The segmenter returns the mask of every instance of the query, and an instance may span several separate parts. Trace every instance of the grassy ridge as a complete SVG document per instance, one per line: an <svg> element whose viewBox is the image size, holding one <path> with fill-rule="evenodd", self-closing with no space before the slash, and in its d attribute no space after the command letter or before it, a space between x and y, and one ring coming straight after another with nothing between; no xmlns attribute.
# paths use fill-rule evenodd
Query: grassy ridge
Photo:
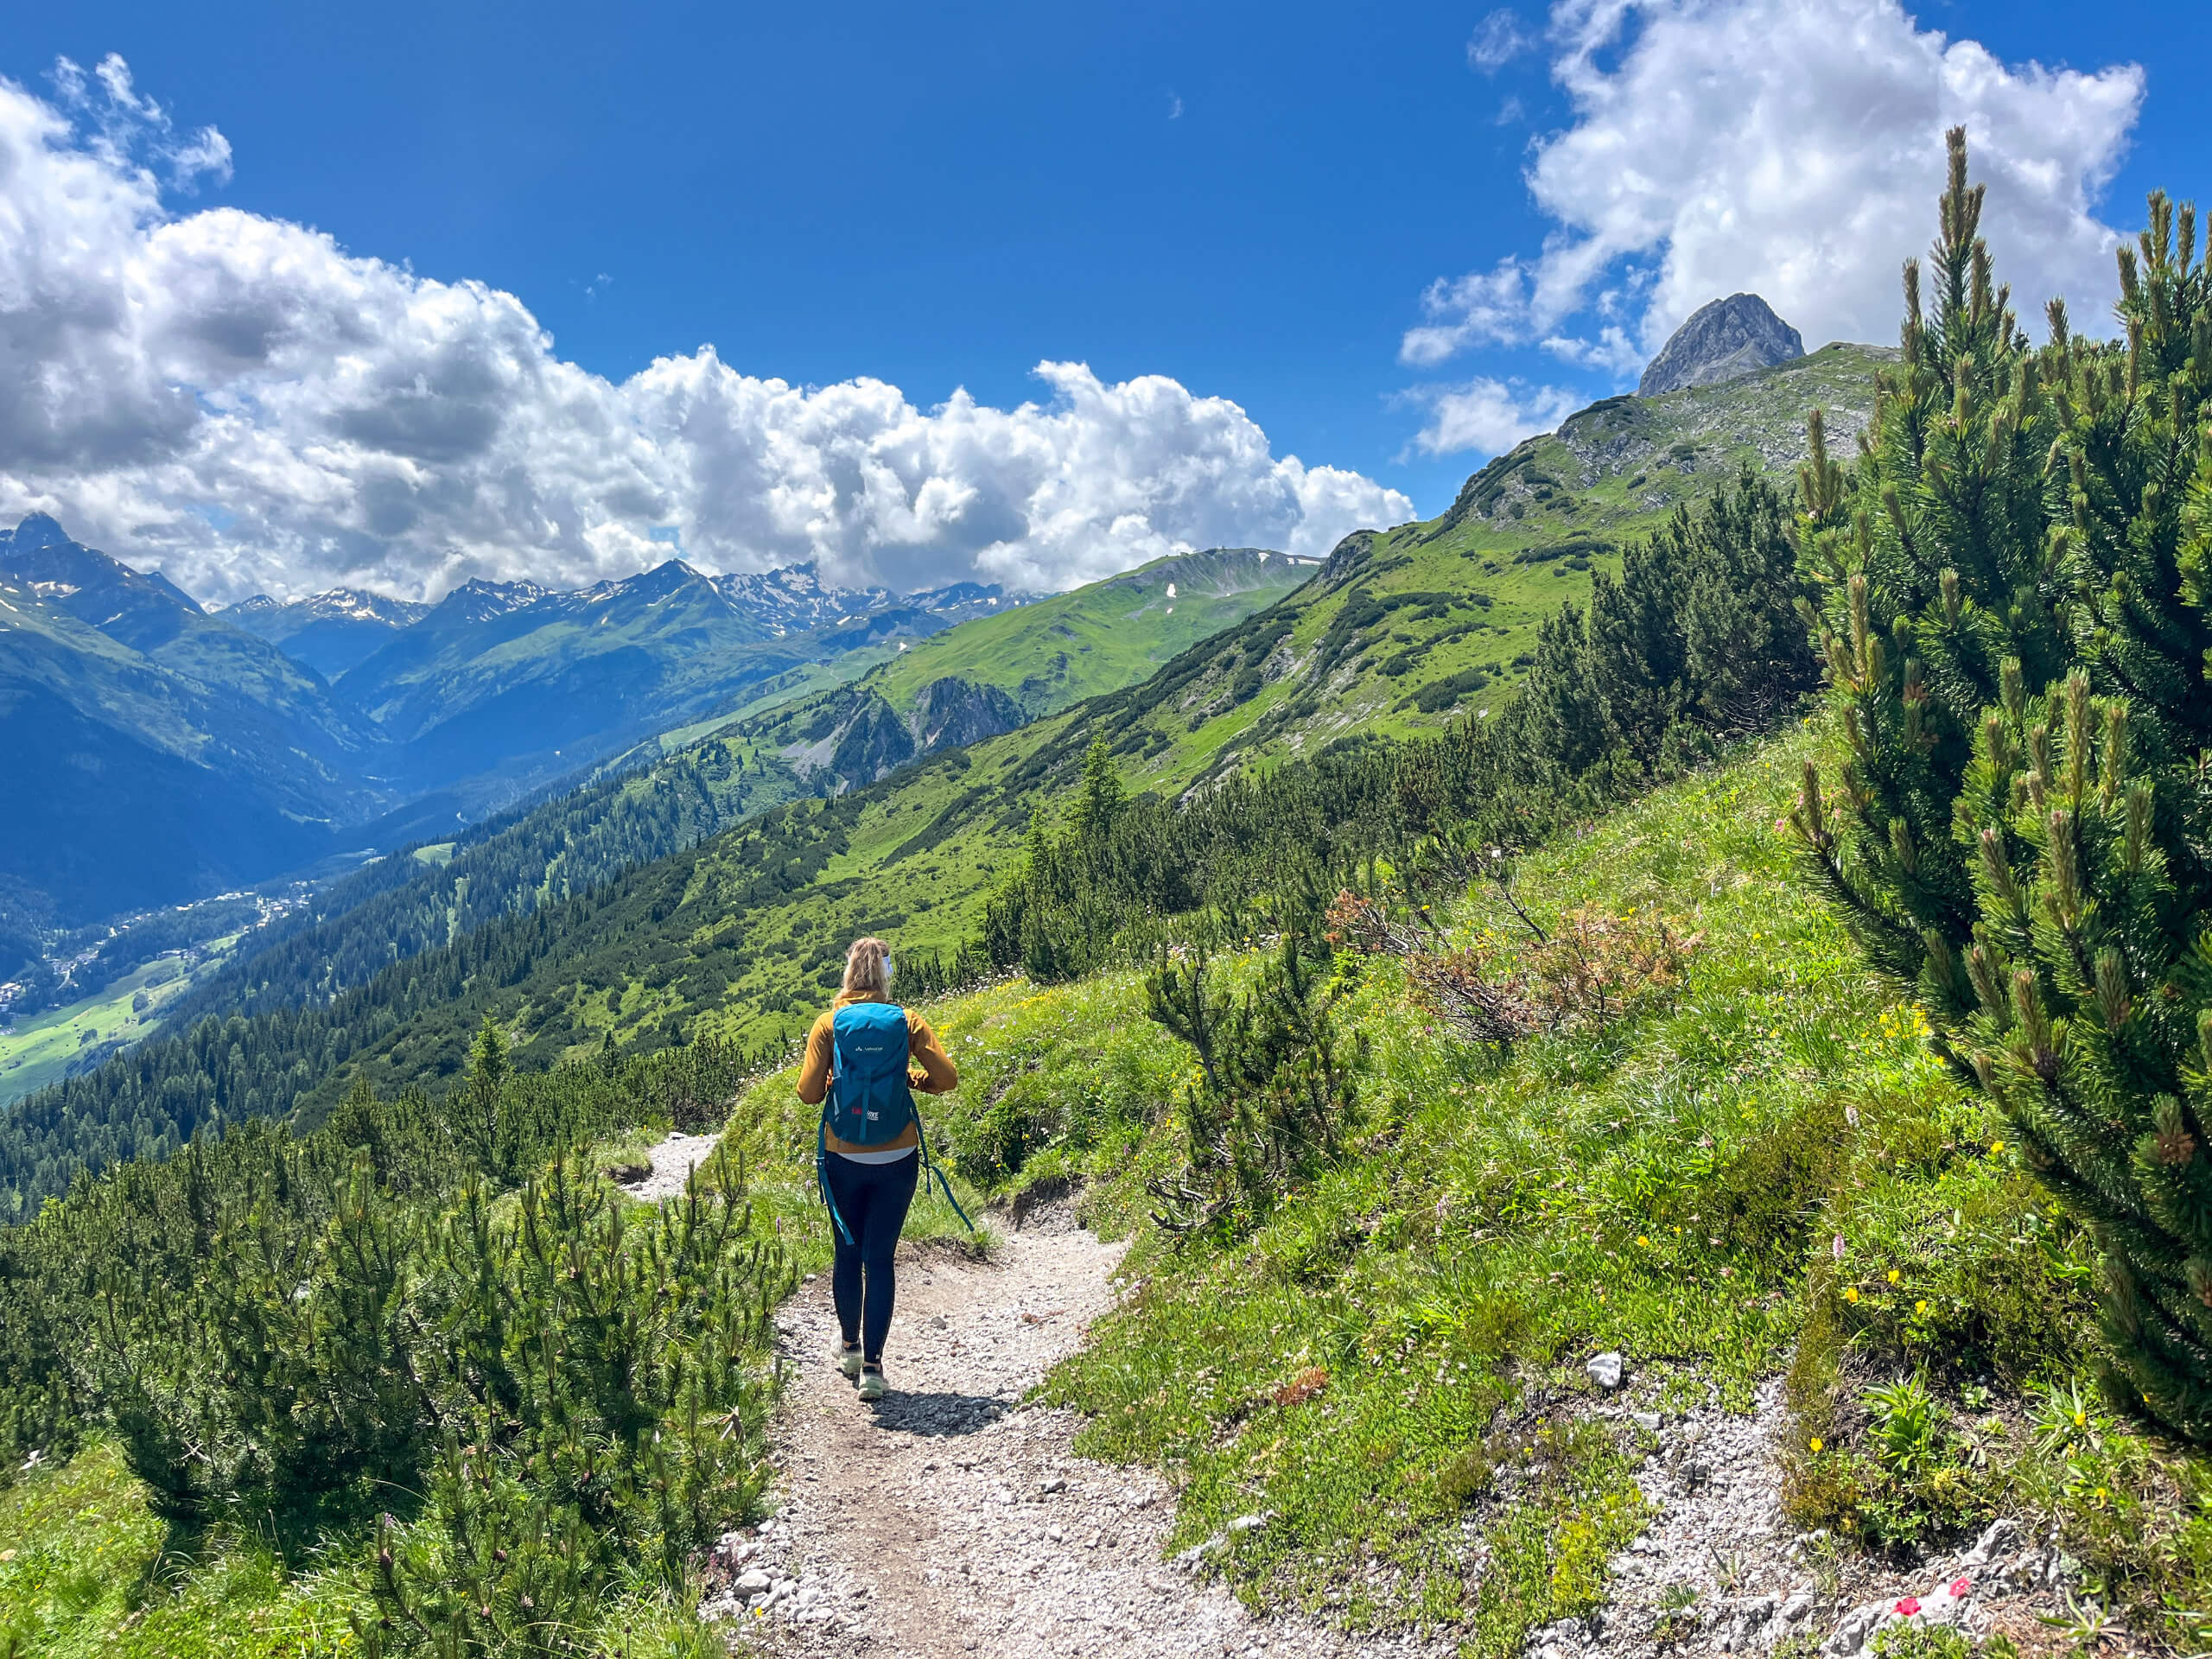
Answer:
<svg viewBox="0 0 2212 1659"><path fill-rule="evenodd" d="M1313 576L1319 562L1250 549L1217 549L1155 560L1128 573L976 621L916 645L889 662L875 687L894 708L905 708L933 679L951 676L1011 690L1033 718L1082 699L1139 682L1166 661Z"/></svg>

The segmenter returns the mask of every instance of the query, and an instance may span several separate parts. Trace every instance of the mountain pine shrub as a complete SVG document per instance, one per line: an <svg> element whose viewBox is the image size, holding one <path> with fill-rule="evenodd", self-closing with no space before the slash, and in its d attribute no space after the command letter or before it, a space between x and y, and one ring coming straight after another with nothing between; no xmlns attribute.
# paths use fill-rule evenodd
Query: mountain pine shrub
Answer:
<svg viewBox="0 0 2212 1659"><path fill-rule="evenodd" d="M1357 1107L1357 1076L1366 1058L1364 1038L1346 1039L1337 1030L1333 1013L1357 978L1335 973L1336 954L1316 938L1287 928L1255 985L1242 991L1225 987L1203 944L1179 955L1162 950L1146 981L1147 1010L1154 1022L1192 1049L1197 1071L1177 1093L1173 1110L1185 1132L1185 1165L1181 1173L1151 1183L1155 1222L1169 1232L1223 1234L1244 1231L1299 1179L1337 1156Z"/></svg>
<svg viewBox="0 0 2212 1659"><path fill-rule="evenodd" d="M703 1167L681 1201L642 1207L613 1191L588 1158L601 1136L655 1119L717 1117L758 1064L735 1049L703 1041L643 1058L524 1073L503 1065L495 1033L447 1099L380 1099L362 1082L311 1135L259 1118L194 1140L172 1160L121 1163L0 1237L0 1419L16 1464L67 1453L88 1430L112 1436L156 1513L181 1535L250 1528L298 1561L365 1540L374 1544L365 1651L571 1653L591 1647L613 1589L642 1584L679 1592L698 1551L754 1507L769 1473L763 1436L774 1386L766 1322L795 1270L733 1156Z"/></svg>
<svg viewBox="0 0 2212 1659"><path fill-rule="evenodd" d="M2031 346L1993 275L1962 130L1954 130L1925 307L1920 266L1907 264L1902 364L1885 378L1852 475L1827 457L1817 419L1797 528L1805 569L1821 593L1815 620L1847 760L1833 787L1808 765L1794 821L1811 867L1878 965L1914 987L1937 1042L2012 1118L2031 1168L2094 1227L2105 1263L2102 1307L2114 1399L2198 1441L2212 1440L2212 1166L2202 1126L2212 1100L2212 691L2205 589L2212 556L2212 442L2204 405L2212 381L2212 296L2191 211L2154 194L2138 246L2119 250L2123 343L2077 339L2054 302L2046 346Z"/></svg>

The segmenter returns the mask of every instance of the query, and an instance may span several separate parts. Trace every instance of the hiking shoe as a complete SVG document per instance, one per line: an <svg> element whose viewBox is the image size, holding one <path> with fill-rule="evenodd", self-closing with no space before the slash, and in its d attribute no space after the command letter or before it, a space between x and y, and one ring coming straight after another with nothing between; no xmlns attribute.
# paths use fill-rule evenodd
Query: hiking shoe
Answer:
<svg viewBox="0 0 2212 1659"><path fill-rule="evenodd" d="M862 1368L862 1351L859 1343L850 1344L839 1344L835 1351L836 1363L842 1374L849 1379L858 1378Z"/></svg>
<svg viewBox="0 0 2212 1659"><path fill-rule="evenodd" d="M879 1366L864 1366L861 1370L857 1391L859 1399L864 1402L871 1402L881 1400L888 1390L883 1370Z"/></svg>

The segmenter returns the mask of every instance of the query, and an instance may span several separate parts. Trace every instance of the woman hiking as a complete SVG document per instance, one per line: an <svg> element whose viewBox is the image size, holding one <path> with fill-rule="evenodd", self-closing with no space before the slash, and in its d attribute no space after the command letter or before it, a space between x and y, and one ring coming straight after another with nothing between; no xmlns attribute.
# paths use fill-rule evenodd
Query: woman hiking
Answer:
<svg viewBox="0 0 2212 1659"><path fill-rule="evenodd" d="M832 1219L834 1304L842 1338L836 1358L845 1376L858 1378L860 1399L879 1401L887 1391L881 1363L895 1300L893 1255L922 1170L923 1142L912 1090L943 1095L957 1086L957 1070L925 1021L889 1001L893 965L890 947L880 938L862 938L849 946L840 995L811 1027L796 1090L803 1104L825 1104L818 1135L817 1172Z"/></svg>

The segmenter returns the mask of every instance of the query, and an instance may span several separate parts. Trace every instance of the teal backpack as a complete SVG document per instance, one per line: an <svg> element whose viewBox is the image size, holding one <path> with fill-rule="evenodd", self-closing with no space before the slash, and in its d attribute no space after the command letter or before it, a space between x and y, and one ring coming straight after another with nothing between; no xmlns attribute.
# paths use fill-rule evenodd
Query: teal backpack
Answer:
<svg viewBox="0 0 2212 1659"><path fill-rule="evenodd" d="M948 1202L972 1232L973 1224L953 1196L948 1182L929 1156L908 1077L912 1034L904 1008L885 1002L858 1002L837 1009L832 1018L834 1065L817 1133L817 1181L837 1230L849 1244L855 1242L835 1204L828 1180L828 1137L833 1133L843 1142L865 1149L882 1147L899 1137L911 1122L916 1131L925 1177L934 1174Z"/></svg>

